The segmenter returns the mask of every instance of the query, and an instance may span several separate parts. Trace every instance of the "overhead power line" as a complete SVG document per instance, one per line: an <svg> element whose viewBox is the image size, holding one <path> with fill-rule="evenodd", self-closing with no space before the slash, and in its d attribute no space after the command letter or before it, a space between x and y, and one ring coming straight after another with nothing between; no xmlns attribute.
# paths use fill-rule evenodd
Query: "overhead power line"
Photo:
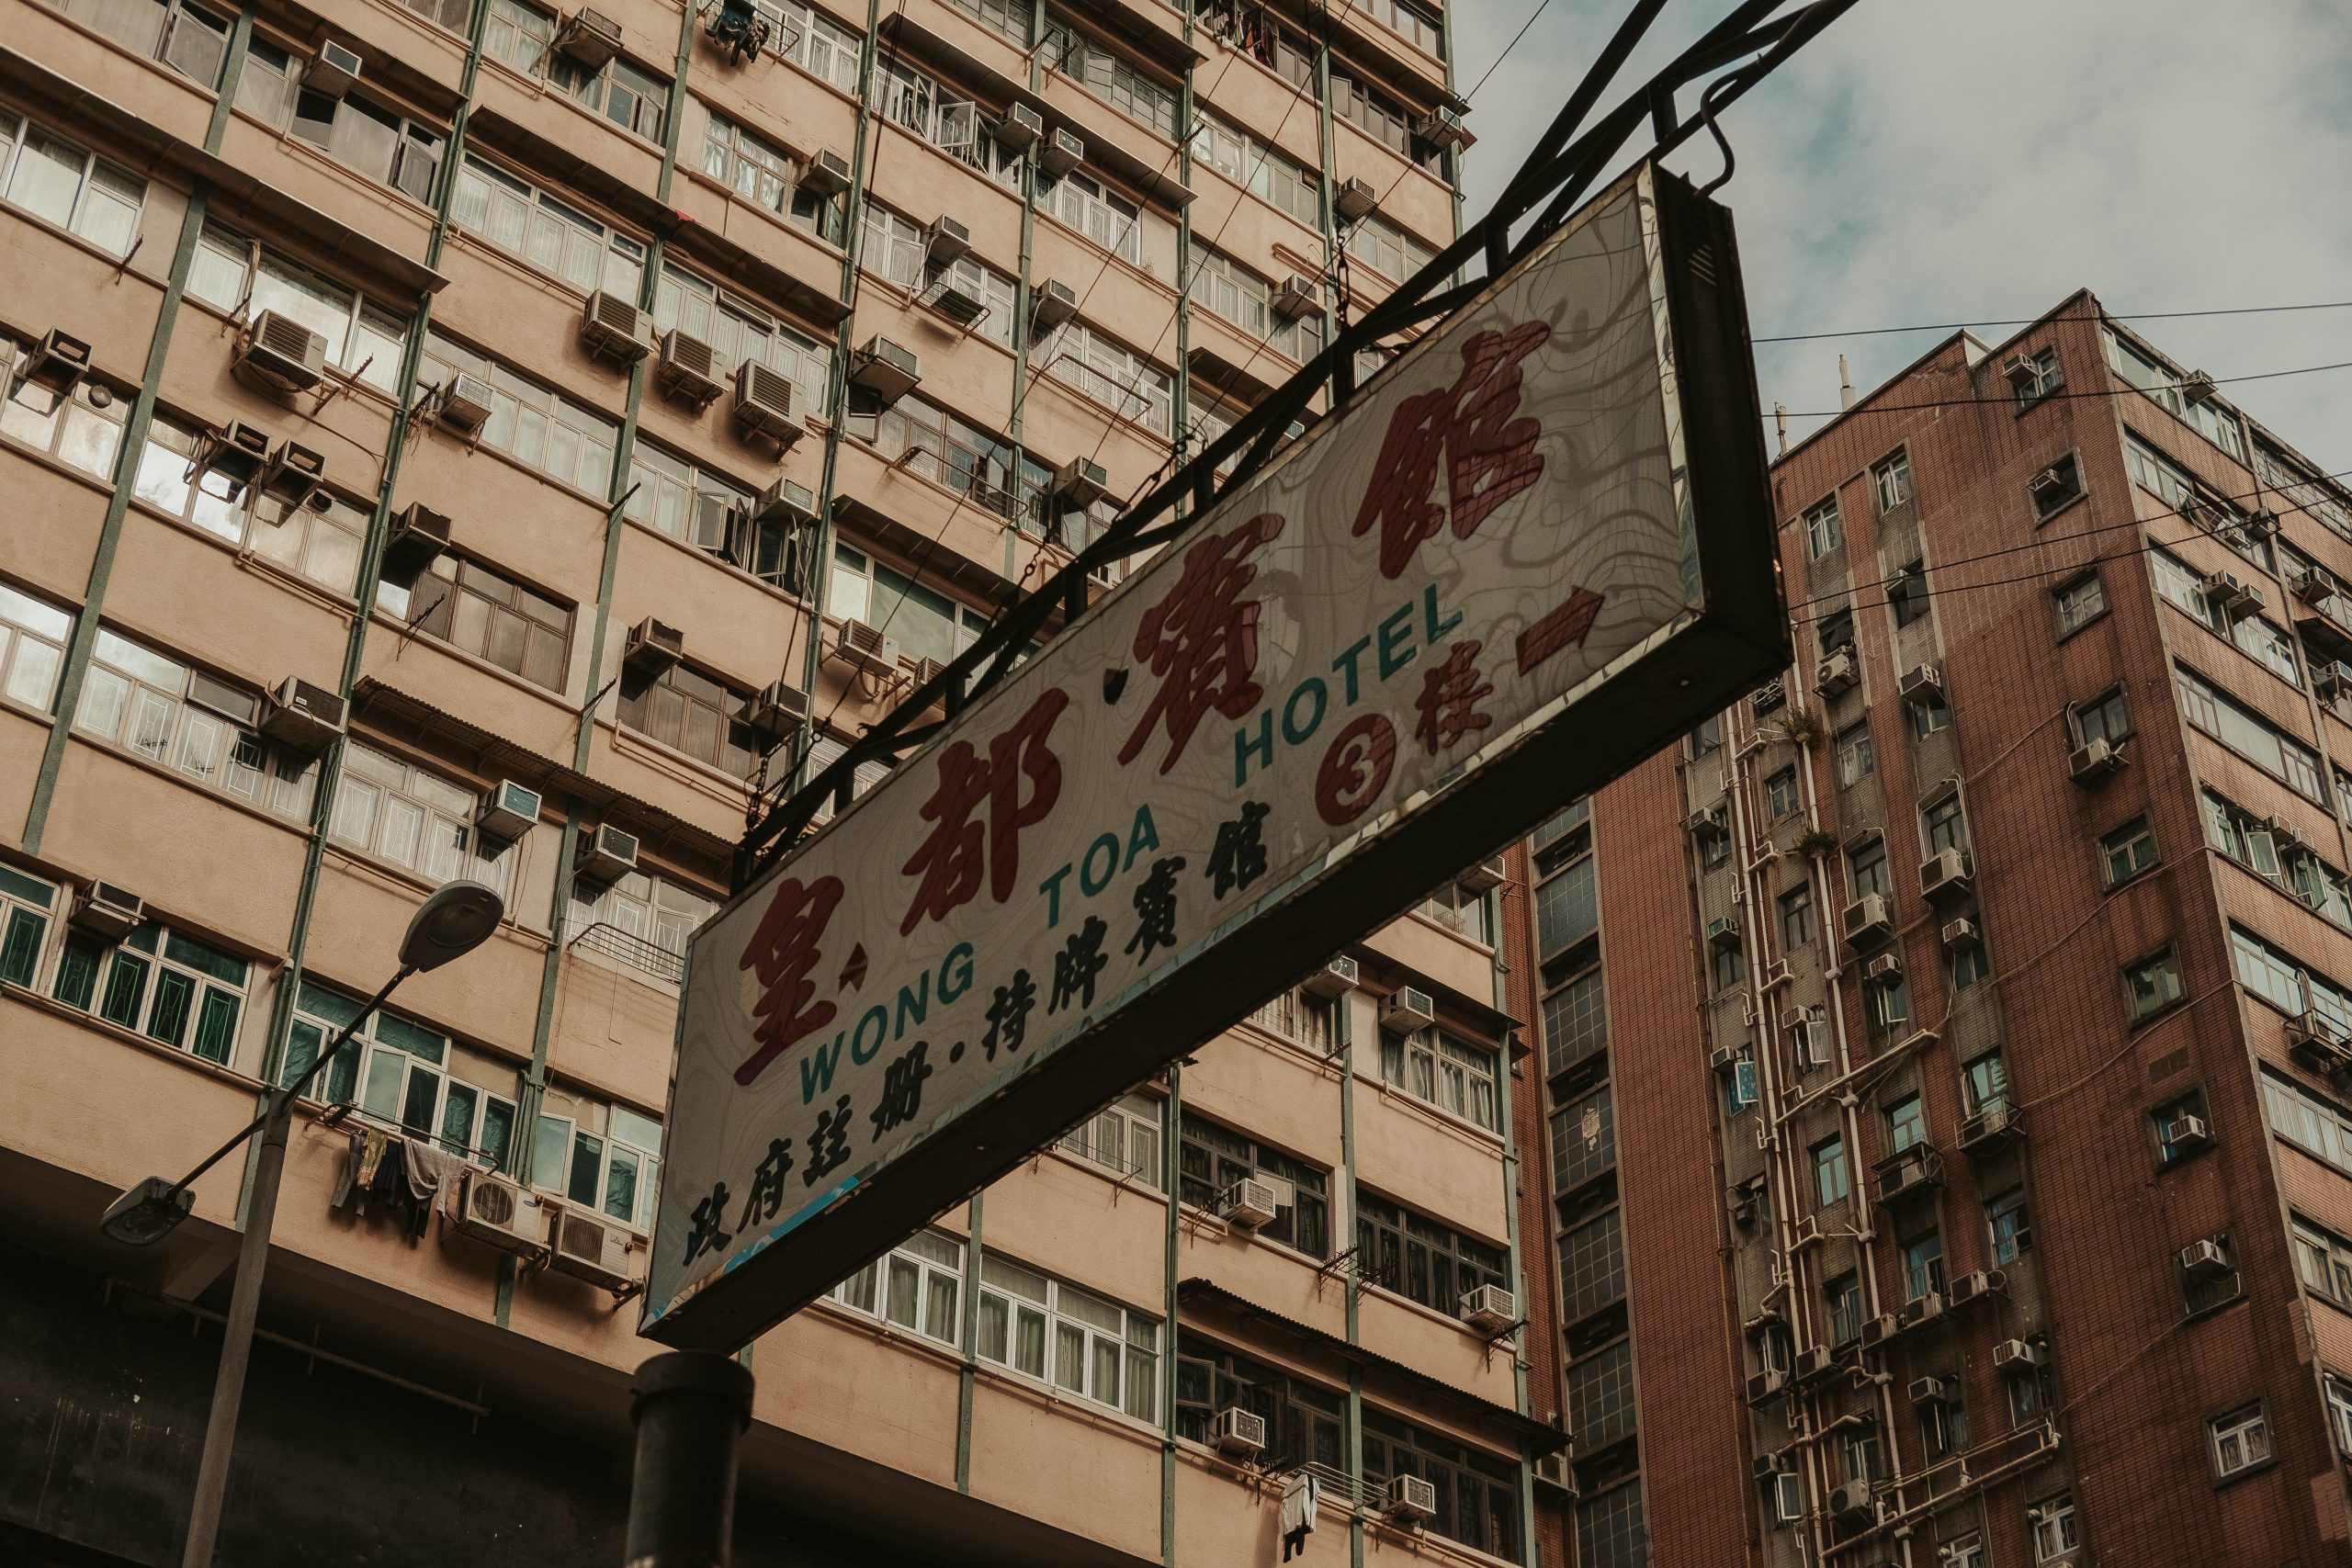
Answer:
<svg viewBox="0 0 2352 1568"><path fill-rule="evenodd" d="M2352 300L2124 314L2105 312L1876 327L1758 337L1750 340L1757 344L1767 344L1832 340L1855 337L1970 330L1981 327L2020 327L2050 322L2093 321L2141 321L2199 319L2352 309Z"/></svg>
<svg viewBox="0 0 2352 1568"><path fill-rule="evenodd" d="M1837 419L1860 414L1926 411L1973 405L2015 406L2018 399L2013 395L1987 397L1966 397L1891 404L1861 404L1841 411L1795 411L1777 409L1761 417L1797 419L1815 418ZM2352 368L2352 360L2267 372L2212 378L2215 386L2249 383ZM2144 395L2141 389L2129 385L2116 388L2054 391L2043 394L2037 401Z"/></svg>

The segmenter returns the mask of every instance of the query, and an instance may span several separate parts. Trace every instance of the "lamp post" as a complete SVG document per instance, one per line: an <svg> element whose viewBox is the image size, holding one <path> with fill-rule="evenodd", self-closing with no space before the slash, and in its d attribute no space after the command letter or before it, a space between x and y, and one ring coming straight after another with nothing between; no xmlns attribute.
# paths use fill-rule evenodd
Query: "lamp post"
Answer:
<svg viewBox="0 0 2352 1568"><path fill-rule="evenodd" d="M432 893L413 917L401 943L398 970L293 1082L268 1091L267 1104L251 1122L177 1182L152 1177L122 1193L107 1210L100 1226L107 1235L130 1245L150 1245L168 1234L190 1213L194 1181L256 1133L263 1134L201 1457L181 1568L211 1568L272 1230L293 1100L334 1061L358 1028L408 976L448 963L479 946L493 933L504 911L498 893L475 882L452 882Z"/></svg>

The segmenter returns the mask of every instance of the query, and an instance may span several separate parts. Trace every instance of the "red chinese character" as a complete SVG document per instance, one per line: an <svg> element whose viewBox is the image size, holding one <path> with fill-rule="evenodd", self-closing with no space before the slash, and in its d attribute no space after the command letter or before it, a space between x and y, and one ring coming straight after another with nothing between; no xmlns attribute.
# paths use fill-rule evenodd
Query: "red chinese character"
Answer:
<svg viewBox="0 0 2352 1568"><path fill-rule="evenodd" d="M735 1070L736 1082L749 1086L775 1056L800 1039L830 1023L837 1012L832 1001L814 1001L816 984L808 977L821 956L820 942L844 889L841 878L828 875L806 886L795 877L781 882L739 963L739 968L754 970L763 990L752 1010L760 1021L752 1031L761 1046Z"/></svg>
<svg viewBox="0 0 2352 1568"><path fill-rule="evenodd" d="M1550 336L1549 323L1532 321L1507 333L1489 331L1475 334L1464 347L1462 374L1452 387L1423 391L1405 399L1394 412L1376 468L1353 524L1352 534L1362 536L1376 523L1380 525L1379 568L1385 578L1400 577L1422 542L1436 536L1449 521L1455 538L1465 540L1495 508L1536 481L1545 459L1532 449L1539 429L1536 420L1515 418L1523 392L1520 362ZM1433 500L1441 457L1446 462L1447 502Z"/></svg>
<svg viewBox="0 0 2352 1568"><path fill-rule="evenodd" d="M939 784L920 813L933 828L901 870L922 879L901 921L901 936L910 934L923 919L940 919L978 894L985 873L993 900L1006 902L1018 884L1018 837L1021 829L1044 818L1057 803L1061 784L1061 766L1047 744L1052 728L1069 701L1059 687L1047 690L1019 720L990 740L985 761L970 743L959 740L944 748L939 758Z"/></svg>
<svg viewBox="0 0 2352 1568"><path fill-rule="evenodd" d="M1483 644L1476 638L1453 643L1444 660L1428 670L1416 703L1419 716L1415 733L1431 754L1453 746L1469 731L1489 728L1493 718L1477 708L1481 699L1493 694L1494 687L1482 677L1475 660Z"/></svg>
<svg viewBox="0 0 2352 1568"><path fill-rule="evenodd" d="M1202 718L1213 710L1232 720L1247 716L1264 694L1255 677L1259 603L1239 596L1256 577L1257 566L1243 558L1282 534L1285 519L1272 513L1257 515L1226 534L1205 536L1188 548L1179 580L1165 598L1145 614L1134 644L1134 657L1146 662L1161 683L1117 757L1124 766L1142 750L1147 737L1164 717L1170 745L1158 771L1164 775L1176 764Z"/></svg>

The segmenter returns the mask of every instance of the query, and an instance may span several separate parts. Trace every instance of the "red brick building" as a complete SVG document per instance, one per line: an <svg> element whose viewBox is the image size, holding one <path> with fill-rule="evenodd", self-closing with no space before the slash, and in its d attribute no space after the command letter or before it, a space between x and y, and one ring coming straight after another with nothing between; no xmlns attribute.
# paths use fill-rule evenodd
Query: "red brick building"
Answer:
<svg viewBox="0 0 2352 1568"><path fill-rule="evenodd" d="M1559 1330L1530 1337L1530 1409L1561 1406L1577 1441L1539 1509L1538 1537L1569 1563L1926 1565L2350 1563L2344 1461L2352 1429L2352 501L2197 373L2169 362L2083 293L1998 346L1955 335L1779 460L1774 478L1799 667L1544 830L1530 847L1533 952L1510 955L1517 1010L1540 1021L1543 1092L1519 1095L1528 1254L1552 1232L1556 1274L1530 1292Z"/></svg>

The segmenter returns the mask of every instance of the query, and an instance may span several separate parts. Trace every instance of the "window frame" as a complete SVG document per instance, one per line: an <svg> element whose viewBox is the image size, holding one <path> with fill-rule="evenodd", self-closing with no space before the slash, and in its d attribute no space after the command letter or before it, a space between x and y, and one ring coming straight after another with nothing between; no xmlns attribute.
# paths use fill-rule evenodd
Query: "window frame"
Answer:
<svg viewBox="0 0 2352 1568"><path fill-rule="evenodd" d="M1093 1291L1082 1289L996 1252L983 1250L975 1296L974 1358L983 1364L1070 1394L1132 1421L1158 1422L1159 1370L1169 1337L1167 1321ZM1023 1365L1021 1334L1033 1318L1038 1325L1036 1366ZM1120 1315L1116 1327L1069 1310L1075 1303ZM1044 1295L1026 1295L1008 1277L1021 1274L1045 1287ZM1107 1348L1117 1386L1106 1395L1101 1385ZM1074 1340L1081 1361L1074 1375L1061 1364ZM998 1325L991 1330L992 1303Z"/></svg>
<svg viewBox="0 0 2352 1568"><path fill-rule="evenodd" d="M2257 1397L2206 1419L2207 1454L2216 1484L2224 1484L2268 1467L2278 1458L2277 1446L2267 1418L2267 1399Z"/></svg>
<svg viewBox="0 0 2352 1568"><path fill-rule="evenodd" d="M831 1304L952 1348L961 1348L967 1245L965 1239L928 1228L919 1231L835 1285L821 1298ZM909 1315L899 1316L900 1281L906 1281ZM944 1333L937 1326L944 1316Z"/></svg>

